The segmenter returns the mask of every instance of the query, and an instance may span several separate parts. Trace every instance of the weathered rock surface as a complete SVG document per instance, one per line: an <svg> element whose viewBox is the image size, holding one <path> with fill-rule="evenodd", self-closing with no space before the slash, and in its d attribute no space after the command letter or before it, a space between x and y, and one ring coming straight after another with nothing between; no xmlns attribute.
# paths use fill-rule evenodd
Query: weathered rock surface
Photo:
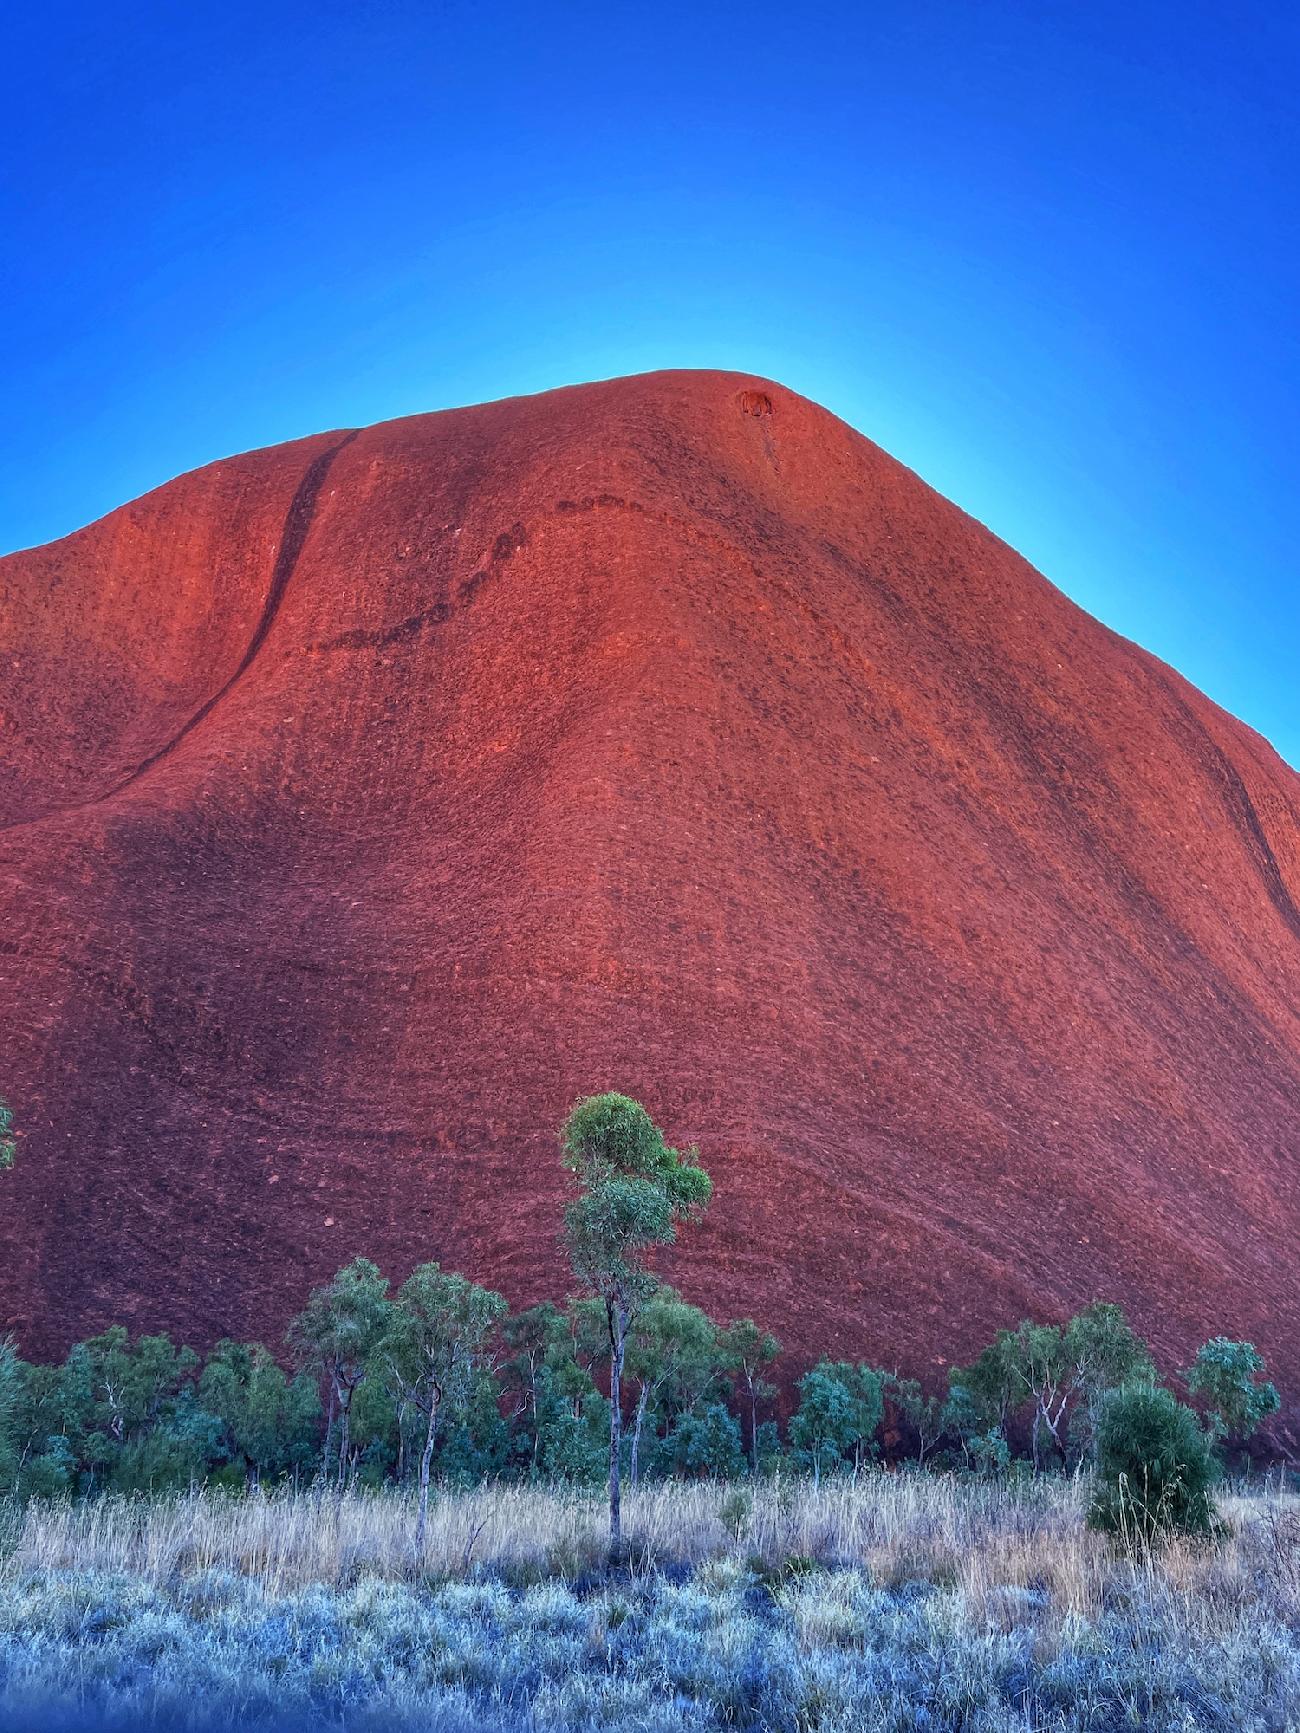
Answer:
<svg viewBox="0 0 1300 1733"><path fill-rule="evenodd" d="M117 1318L205 1342L227 1331L274 1338L313 1283L362 1250L396 1276L434 1255L525 1302L562 1290L556 1128L576 1094L617 1086L643 1099L677 1141L697 1140L718 1187L713 1215L670 1261L685 1291L721 1314L754 1313L805 1355L827 1349L936 1375L1003 1323L1114 1297L1172 1358L1219 1329L1255 1339L1300 1390L1300 782L1260 738L1070 603L998 540L833 416L775 385L727 374L677 372L326 435L219 463L177 480L62 542L0 561L0 1083L26 1135L4 1195L0 1304L28 1351L50 1351Z"/></svg>

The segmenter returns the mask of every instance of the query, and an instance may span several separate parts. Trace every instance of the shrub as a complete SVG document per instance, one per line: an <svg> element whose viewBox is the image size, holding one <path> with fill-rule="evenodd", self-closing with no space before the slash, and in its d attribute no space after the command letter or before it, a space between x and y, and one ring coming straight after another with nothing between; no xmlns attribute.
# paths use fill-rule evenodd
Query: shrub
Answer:
<svg viewBox="0 0 1300 1733"><path fill-rule="evenodd" d="M1130 1548L1148 1548L1173 1534L1208 1535L1217 1526L1210 1491L1216 1474L1212 1449L1193 1412L1162 1387L1133 1384L1110 1392L1102 1402L1097 1435L1097 1485L1089 1519L1092 1526L1117 1536Z"/></svg>
<svg viewBox="0 0 1300 1733"><path fill-rule="evenodd" d="M720 1478L733 1478L745 1473L746 1464L738 1422L721 1403L713 1402L679 1418L666 1442L664 1454L671 1471L689 1475L705 1475Z"/></svg>

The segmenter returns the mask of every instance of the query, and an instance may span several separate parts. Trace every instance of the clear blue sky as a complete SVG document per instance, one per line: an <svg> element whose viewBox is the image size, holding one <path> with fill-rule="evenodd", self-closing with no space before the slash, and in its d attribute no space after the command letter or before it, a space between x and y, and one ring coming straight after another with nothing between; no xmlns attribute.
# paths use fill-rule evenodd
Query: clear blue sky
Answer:
<svg viewBox="0 0 1300 1733"><path fill-rule="evenodd" d="M430 0L51 4L8 8L0 62L0 549L54 538L174 474L227 453L327 428L659 366L723 366L763 372L827 404L996 530L1090 610L1172 662L1299 764L1296 433L1300 238L1300 32L1295 5L1153 0L847 0L841 4L508 4Z"/></svg>

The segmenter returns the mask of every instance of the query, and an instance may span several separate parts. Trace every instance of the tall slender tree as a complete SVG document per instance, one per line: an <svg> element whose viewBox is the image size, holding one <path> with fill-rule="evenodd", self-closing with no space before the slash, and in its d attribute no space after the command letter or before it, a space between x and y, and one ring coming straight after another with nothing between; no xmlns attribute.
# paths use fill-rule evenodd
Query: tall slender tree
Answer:
<svg viewBox="0 0 1300 1733"><path fill-rule="evenodd" d="M781 1350L778 1338L763 1330L751 1319L734 1320L721 1335L720 1346L738 1396L743 1389L749 1420L749 1456L751 1472L756 1475L759 1469L758 1422L758 1404L771 1398L777 1389L764 1375L779 1357Z"/></svg>
<svg viewBox="0 0 1300 1733"><path fill-rule="evenodd" d="M443 1404L467 1398L476 1370L481 1370L489 1339L508 1309L503 1297L431 1262L419 1265L397 1293L379 1350L398 1395L424 1418L424 1434L419 1464L419 1497L414 1546L417 1556L423 1549L427 1525L431 1465Z"/></svg>
<svg viewBox="0 0 1300 1733"><path fill-rule="evenodd" d="M340 1418L337 1463L337 1488L342 1492L350 1470L350 1425L353 1397L370 1370L373 1358L389 1322L388 1281L371 1261L358 1257L338 1272L330 1283L314 1291L302 1313L289 1325L288 1342L298 1361L327 1379L331 1395L331 1406Z"/></svg>
<svg viewBox="0 0 1300 1733"><path fill-rule="evenodd" d="M578 1194L565 1209L565 1239L577 1280L603 1303L610 1350L609 1519L611 1561L622 1553L621 1500L622 1380L629 1328L656 1290L657 1282L647 1262L654 1249L673 1242L678 1225L697 1218L711 1200L712 1184L693 1149L681 1154L667 1144L663 1134L640 1103L615 1092L582 1099L571 1111L561 1133L563 1163L577 1181Z"/></svg>

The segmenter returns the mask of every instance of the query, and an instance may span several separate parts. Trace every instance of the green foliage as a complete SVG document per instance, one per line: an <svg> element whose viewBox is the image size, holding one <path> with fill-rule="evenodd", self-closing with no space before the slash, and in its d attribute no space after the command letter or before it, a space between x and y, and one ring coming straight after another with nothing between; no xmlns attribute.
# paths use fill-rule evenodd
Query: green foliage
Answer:
<svg viewBox="0 0 1300 1733"><path fill-rule="evenodd" d="M765 1375L780 1356L781 1346L776 1336L763 1330L751 1319L734 1320L719 1336L719 1351L723 1365L731 1378L736 1398L744 1400L748 1411L749 1431L749 1457L751 1472L757 1474L760 1468L762 1427L758 1417L760 1405L770 1400L776 1393L776 1387Z"/></svg>
<svg viewBox="0 0 1300 1733"><path fill-rule="evenodd" d="M1132 1329L1122 1308L1111 1303L1095 1302L1074 1316L1065 1328L1063 1345L1077 1387L1086 1392L1111 1390L1125 1384L1154 1381L1155 1369L1148 1349Z"/></svg>
<svg viewBox="0 0 1300 1733"><path fill-rule="evenodd" d="M689 1477L734 1478L745 1473L746 1461L739 1424L722 1402L713 1401L694 1408L678 1417L663 1443L660 1459L667 1471Z"/></svg>
<svg viewBox="0 0 1300 1733"><path fill-rule="evenodd" d="M1004 1476L1010 1471L1012 1462L1010 1446L1005 1434L996 1426L991 1426L984 1431L969 1436L964 1444L971 1469L977 1474L985 1476Z"/></svg>
<svg viewBox="0 0 1300 1733"><path fill-rule="evenodd" d="M976 1473L1002 1473L1010 1462L1010 1448L997 1416L996 1406L990 1402L986 1393L970 1375L971 1368L953 1368L950 1374L950 1390L941 1415L942 1434L954 1440L960 1452L957 1460Z"/></svg>
<svg viewBox="0 0 1300 1733"><path fill-rule="evenodd" d="M133 1342L124 1327L114 1326L75 1349L60 1393L65 1429L92 1479L122 1492L186 1485L194 1473L206 1423L194 1414L186 1393L199 1359L191 1349L175 1346L167 1335L141 1336Z"/></svg>
<svg viewBox="0 0 1300 1733"><path fill-rule="evenodd" d="M304 1368L326 1379L331 1393L331 1408L338 1418L337 1483L341 1488L356 1466L352 1454L351 1419L355 1394L370 1372L372 1360L390 1323L391 1303L387 1297L389 1282L369 1260L358 1257L338 1272L330 1283L314 1291L302 1313L291 1323L286 1340Z"/></svg>
<svg viewBox="0 0 1300 1733"><path fill-rule="evenodd" d="M690 1409L717 1375L720 1364L717 1327L701 1309L684 1301L672 1287L660 1287L639 1313L629 1333L625 1372L637 1385L668 1401L678 1412Z"/></svg>
<svg viewBox="0 0 1300 1733"><path fill-rule="evenodd" d="M186 1385L156 1422L130 1437L122 1446L111 1465L111 1484L116 1491L141 1493L177 1490L198 1484L204 1479L209 1463L216 1459L220 1448L221 1422L200 1405L193 1385Z"/></svg>
<svg viewBox="0 0 1300 1733"><path fill-rule="evenodd" d="M29 1365L18 1358L11 1342L0 1346L0 1484L22 1496L49 1495L77 1490L148 1491L187 1486L203 1480L218 1452L219 1421L202 1406L192 1380L198 1359L188 1348L177 1348L166 1335L132 1338L117 1326L74 1348L62 1367Z"/></svg>
<svg viewBox="0 0 1300 1733"><path fill-rule="evenodd" d="M453 1403L448 1405L434 1464L438 1479L453 1485L470 1486L496 1478L506 1471L509 1460L509 1433L500 1411L498 1385L485 1366L476 1371Z"/></svg>
<svg viewBox="0 0 1300 1733"><path fill-rule="evenodd" d="M874 1436L884 1415L884 1375L867 1366L823 1360L799 1381L799 1405L791 1422L790 1435L799 1462L813 1472L814 1478L845 1465L860 1467L872 1452Z"/></svg>
<svg viewBox="0 0 1300 1733"><path fill-rule="evenodd" d="M1064 1459L1072 1437L1078 1453L1091 1458L1099 1405L1106 1391L1123 1383L1152 1379L1155 1372L1148 1352L1118 1306L1098 1302L1082 1310L1063 1327L1024 1320L1015 1330L1003 1330L969 1367L955 1368L949 1378L953 1396L960 1390L964 1413L953 1415L962 1438L1005 1436L1011 1422L1020 1416L1029 1416L1032 1458L1035 1469L1045 1466L1049 1453Z"/></svg>
<svg viewBox="0 0 1300 1733"><path fill-rule="evenodd" d="M21 1410L25 1393L24 1368L11 1339L0 1340L0 1488L10 1491L16 1484L20 1459Z"/></svg>
<svg viewBox="0 0 1300 1733"><path fill-rule="evenodd" d="M290 1380L264 1346L223 1340L211 1351L199 1380L198 1393L203 1406L219 1423L216 1451L219 1459L239 1464L249 1485L255 1485L297 1467L305 1467L315 1451L320 1411L319 1393L314 1380L303 1373Z"/></svg>
<svg viewBox="0 0 1300 1733"><path fill-rule="evenodd" d="M946 1405L941 1398L927 1393L917 1381L890 1374L884 1380L884 1393L892 1401L900 1419L911 1431L915 1439L917 1460L922 1465L941 1437L945 1428Z"/></svg>
<svg viewBox="0 0 1300 1733"><path fill-rule="evenodd" d="M1072 1445L1080 1457L1090 1462L1095 1459L1096 1431L1102 1402L1107 1392L1128 1384L1155 1383L1156 1369L1146 1346L1133 1330L1120 1306L1097 1301L1071 1319L1064 1332L1063 1351L1070 1370L1072 1391L1080 1398L1071 1421L1070 1434Z"/></svg>
<svg viewBox="0 0 1300 1733"><path fill-rule="evenodd" d="M508 1309L503 1298L460 1275L443 1271L435 1261L420 1265L402 1286L387 1312L386 1327L377 1347L396 1387L422 1414L466 1398L490 1337Z"/></svg>
<svg viewBox="0 0 1300 1733"><path fill-rule="evenodd" d="M1138 1383L1108 1392L1101 1403L1097 1433L1097 1481L1089 1519L1092 1526L1114 1535L1132 1549L1146 1549L1175 1533L1202 1535L1210 1533L1215 1522L1210 1490L1216 1474L1212 1448L1194 1413L1163 1387Z"/></svg>
<svg viewBox="0 0 1300 1733"><path fill-rule="evenodd" d="M331 1282L313 1291L303 1312L291 1323L288 1334L289 1345L306 1364L356 1385L364 1377L366 1364L377 1345L389 1321L388 1281L370 1261L359 1257L337 1272Z"/></svg>
<svg viewBox="0 0 1300 1733"><path fill-rule="evenodd" d="M608 1445L610 1425L610 1403L593 1386L592 1393L578 1406L560 1399L550 1403L545 1412L541 1453L536 1465L542 1477L563 1479L578 1484L597 1485L608 1473Z"/></svg>
<svg viewBox="0 0 1300 1733"><path fill-rule="evenodd" d="M596 1387L592 1369L609 1356L603 1304L598 1301L579 1301L564 1311L548 1301L504 1321L501 1332L506 1355L502 1370L502 1390L515 1428L509 1458L525 1475L595 1484L608 1469L609 1404Z"/></svg>
<svg viewBox="0 0 1300 1733"><path fill-rule="evenodd" d="M563 1163L579 1182L580 1194L565 1209L566 1236L575 1275L590 1292L629 1307L649 1296L654 1284L645 1267L644 1256L651 1248L672 1243L677 1225L696 1216L707 1206L713 1189L707 1174L696 1163L694 1149L683 1155L670 1147L642 1105L614 1092L581 1100L572 1110L562 1131Z"/></svg>
<svg viewBox="0 0 1300 1733"><path fill-rule="evenodd" d="M702 1310L687 1303L670 1287L662 1287L650 1298L632 1322L628 1332L625 1371L635 1395L631 1466L633 1484L638 1477L643 1429L648 1417L655 1444L681 1419L691 1415L721 1370L717 1328Z"/></svg>
<svg viewBox="0 0 1300 1733"><path fill-rule="evenodd" d="M0 1170L11 1168L14 1164L16 1156L16 1141L13 1131L12 1113L4 1100L0 1097Z"/></svg>
<svg viewBox="0 0 1300 1733"><path fill-rule="evenodd" d="M419 1507L415 1542L422 1543L427 1517L431 1468L443 1406L451 1407L456 1424L454 1457L448 1459L445 1471L469 1475L486 1473L488 1459L481 1448L485 1437L495 1438L496 1428L487 1424L489 1407L496 1421L494 1390L485 1377L484 1359L489 1339L508 1309L503 1298L455 1273L444 1272L436 1262L426 1262L413 1271L386 1312L385 1326L376 1347L398 1399L425 1419L419 1458ZM476 1397L477 1429L469 1423L470 1396Z"/></svg>
<svg viewBox="0 0 1300 1733"><path fill-rule="evenodd" d="M1267 1417L1278 1410L1281 1401L1275 1386L1264 1378L1266 1363L1253 1344L1217 1337L1203 1345L1184 1377L1189 1393L1198 1398L1208 1412L1212 1433L1229 1441L1245 1442Z"/></svg>

